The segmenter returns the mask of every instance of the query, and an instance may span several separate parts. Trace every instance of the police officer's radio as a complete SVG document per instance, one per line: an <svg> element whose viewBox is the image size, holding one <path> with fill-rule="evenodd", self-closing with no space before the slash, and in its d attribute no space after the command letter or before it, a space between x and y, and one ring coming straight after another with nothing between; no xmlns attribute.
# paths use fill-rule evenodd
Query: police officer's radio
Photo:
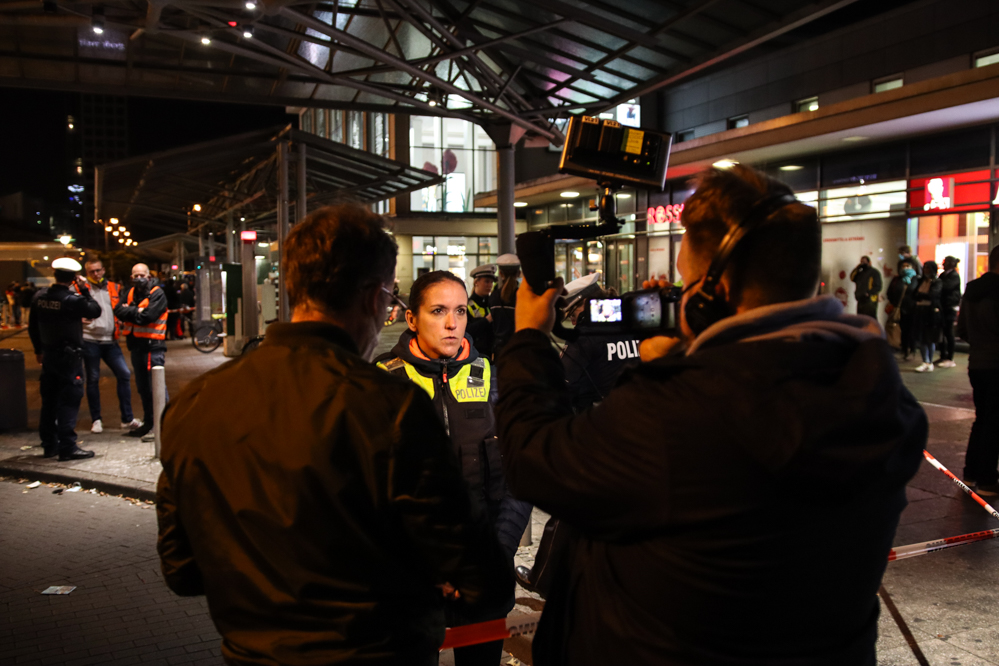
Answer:
<svg viewBox="0 0 999 666"><path fill-rule="evenodd" d="M595 179L600 187L599 224L553 225L541 231L522 233L516 239L517 252L525 279L535 293L541 294L550 287L555 277L554 239L585 239L618 233L622 222L617 218L614 193L624 184L661 192L664 188L671 142L671 134L621 126L617 121L574 115L569 123L560 163L560 172ZM591 301L591 308L597 307L596 318L590 313L593 332L625 332L650 333L667 325L666 304L676 301L674 290L650 290L625 294L622 298ZM553 333L566 340L574 339L579 333L556 324Z"/></svg>

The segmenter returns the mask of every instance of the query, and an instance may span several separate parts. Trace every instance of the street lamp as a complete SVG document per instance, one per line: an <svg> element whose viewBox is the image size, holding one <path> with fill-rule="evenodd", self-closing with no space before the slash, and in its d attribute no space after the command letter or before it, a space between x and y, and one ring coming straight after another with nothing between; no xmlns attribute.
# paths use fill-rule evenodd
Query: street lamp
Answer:
<svg viewBox="0 0 999 666"><path fill-rule="evenodd" d="M201 205L196 203L196 204L193 205L193 210L196 212L200 212L202 209Z"/></svg>

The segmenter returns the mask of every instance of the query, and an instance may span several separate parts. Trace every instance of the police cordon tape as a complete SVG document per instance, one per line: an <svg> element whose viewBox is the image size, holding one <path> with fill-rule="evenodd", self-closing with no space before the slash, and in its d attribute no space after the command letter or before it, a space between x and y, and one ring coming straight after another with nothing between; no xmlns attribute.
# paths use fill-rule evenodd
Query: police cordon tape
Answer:
<svg viewBox="0 0 999 666"><path fill-rule="evenodd" d="M514 636L536 632L541 612L446 629L445 639L440 649L441 651L453 648L501 640ZM895 548L890 551L888 557L889 562L905 559L975 542L999 538L999 528L994 529L950 537ZM984 500L931 455L928 451L924 450L924 457L931 465L945 474L992 516L999 519L999 512Z"/></svg>
<svg viewBox="0 0 999 666"><path fill-rule="evenodd" d="M888 562L904 559L970 543L992 539L999 537L999 528L996 529L972 533L914 544L897 548L890 550ZM947 476L977 503L981 506L992 516L999 519L999 512L989 504L938 461L929 452L924 449L924 458L934 467L942 472Z"/></svg>
<svg viewBox="0 0 999 666"><path fill-rule="evenodd" d="M999 512L986 502L983 499L932 456L929 452L924 449L924 456L931 465L945 474L953 481L966 493L994 517L999 519Z"/></svg>
<svg viewBox="0 0 999 666"><path fill-rule="evenodd" d="M537 612L452 628L447 628L444 643L440 646L441 651L454 648L502 640L515 636L536 632L541 612Z"/></svg>

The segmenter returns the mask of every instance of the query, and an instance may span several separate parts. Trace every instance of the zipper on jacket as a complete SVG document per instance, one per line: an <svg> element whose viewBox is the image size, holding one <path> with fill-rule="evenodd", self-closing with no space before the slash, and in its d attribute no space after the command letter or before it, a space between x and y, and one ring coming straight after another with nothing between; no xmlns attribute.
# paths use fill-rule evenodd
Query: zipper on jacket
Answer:
<svg viewBox="0 0 999 666"><path fill-rule="evenodd" d="M443 415L445 428L447 434L450 438L449 420L447 408L446 404L447 402L445 391L449 392L447 373L447 361L444 361L443 366L442 404Z"/></svg>

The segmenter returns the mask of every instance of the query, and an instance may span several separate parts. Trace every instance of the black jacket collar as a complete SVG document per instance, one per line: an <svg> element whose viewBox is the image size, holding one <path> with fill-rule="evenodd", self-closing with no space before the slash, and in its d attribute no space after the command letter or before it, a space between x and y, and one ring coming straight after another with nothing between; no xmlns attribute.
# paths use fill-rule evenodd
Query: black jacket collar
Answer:
<svg viewBox="0 0 999 666"><path fill-rule="evenodd" d="M285 346L317 345L322 346L331 343L340 347L353 354L358 355L359 351L355 342L343 329L330 323L309 321L292 323L275 323L268 326L264 343Z"/></svg>

